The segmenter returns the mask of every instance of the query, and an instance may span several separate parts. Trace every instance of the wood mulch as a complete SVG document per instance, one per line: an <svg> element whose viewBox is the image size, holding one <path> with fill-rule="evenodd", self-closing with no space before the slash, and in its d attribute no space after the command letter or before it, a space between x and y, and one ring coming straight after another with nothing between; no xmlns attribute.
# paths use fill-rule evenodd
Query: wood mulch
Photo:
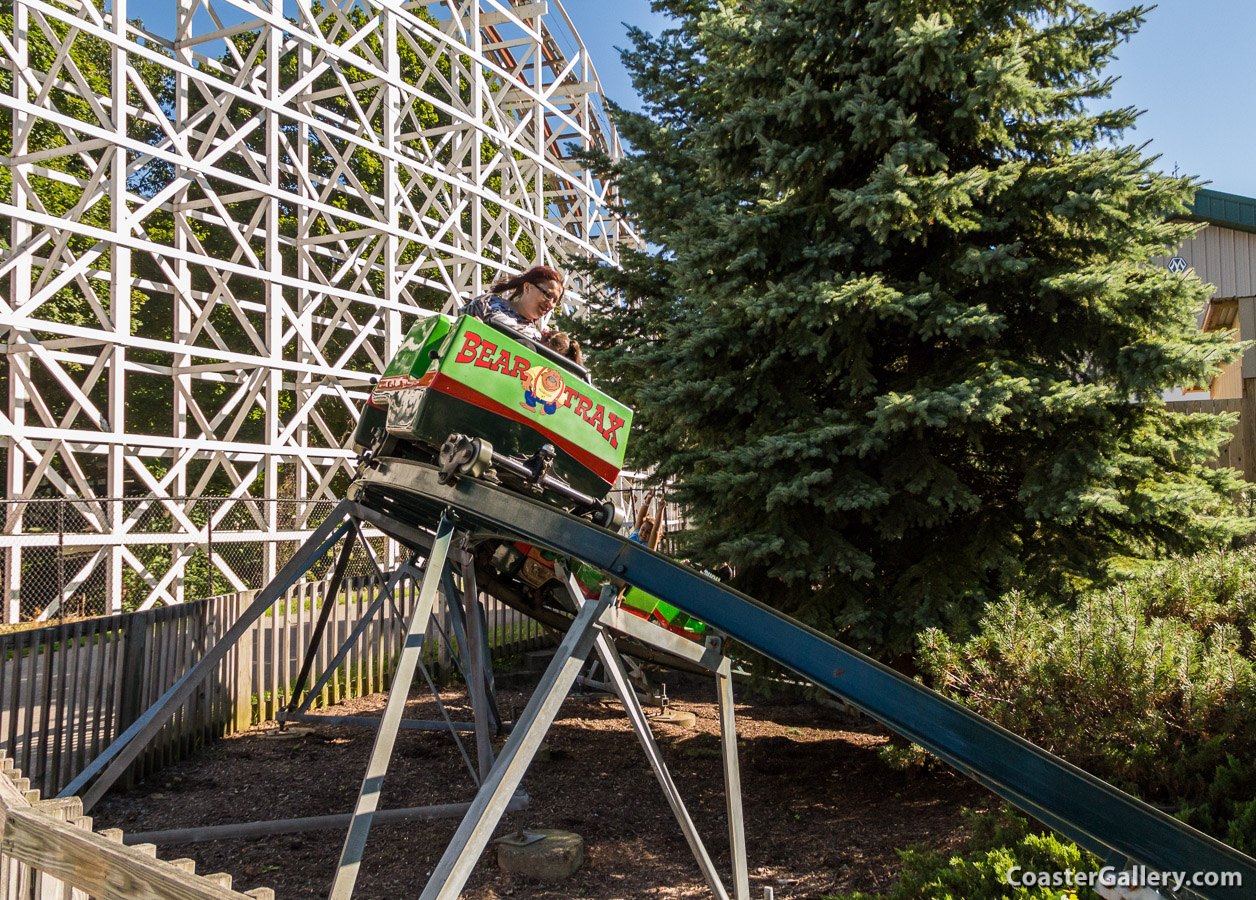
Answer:
<svg viewBox="0 0 1256 900"><path fill-rule="evenodd" d="M751 893L757 899L769 885L780 900L888 889L899 871L898 850L914 844L953 849L962 838L960 808L990 808L993 796L954 773L938 771L904 773L887 767L876 752L888 740L883 729L856 715L797 699L762 699L739 688L737 716ZM549 884L500 872L491 846L475 869L462 896L472 900L519 896L547 900L709 897L697 865L617 701L596 693L569 696L547 740L551 759L533 765L522 782L531 806L521 817L524 827L568 829L582 835L587 860L576 876ZM158 773L129 791L112 793L94 809L96 827L119 827L130 833L215 824L350 812L375 732L361 727L320 725L304 738L278 740L266 736L266 725L218 742L195 756ZM162 858L193 857L199 872L230 872L238 889L271 886L280 900L327 897L344 835L326 831L265 838L162 846ZM693 730L656 723L653 733L717 867L728 877L729 858L717 711L712 683L688 676L679 685L669 681L674 706L698 717ZM457 827L455 821L376 826L371 830L355 898L416 898ZM383 792L382 808L468 801L475 793L469 774L448 733L404 731L399 734ZM326 714L379 716L386 698L377 694L325 710ZM436 720L440 715L428 692L414 689L406 717ZM471 720L465 691L450 688L440 695L454 717ZM528 690L501 690L498 699L507 718L527 704ZM508 820L497 834L513 830Z"/></svg>

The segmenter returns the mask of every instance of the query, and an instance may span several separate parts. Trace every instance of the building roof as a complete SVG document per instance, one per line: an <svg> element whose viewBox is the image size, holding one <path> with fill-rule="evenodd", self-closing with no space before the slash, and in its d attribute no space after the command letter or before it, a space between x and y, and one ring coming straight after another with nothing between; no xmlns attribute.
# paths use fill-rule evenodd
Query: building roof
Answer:
<svg viewBox="0 0 1256 900"><path fill-rule="evenodd" d="M1230 329L1238 327L1238 298L1226 298L1218 299L1214 297L1209 299L1205 312L1201 328L1204 332L1210 332L1222 329Z"/></svg>
<svg viewBox="0 0 1256 900"><path fill-rule="evenodd" d="M1256 233L1256 199L1202 188L1197 192L1189 213L1186 218L1243 232Z"/></svg>

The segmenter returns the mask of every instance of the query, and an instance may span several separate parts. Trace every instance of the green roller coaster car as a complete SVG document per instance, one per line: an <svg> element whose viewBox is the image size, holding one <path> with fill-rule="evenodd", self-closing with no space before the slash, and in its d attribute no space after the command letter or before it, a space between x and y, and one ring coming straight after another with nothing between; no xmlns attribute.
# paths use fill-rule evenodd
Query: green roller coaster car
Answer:
<svg viewBox="0 0 1256 900"><path fill-rule="evenodd" d="M699 639L704 636L707 629L706 625L663 600L629 585L622 598L622 607L642 617L662 625L669 630L688 637Z"/></svg>
<svg viewBox="0 0 1256 900"><path fill-rule="evenodd" d="M522 542L503 543L492 554L490 565L498 573L535 589L543 589L555 583L555 563L563 555ZM700 640L705 634L707 626L663 600L631 586L625 586L620 596L620 605L625 610L684 636ZM605 576L596 569L574 560L567 560L567 565L583 594L590 599L597 596L606 580Z"/></svg>
<svg viewBox="0 0 1256 900"><path fill-rule="evenodd" d="M481 469L469 458L465 470L482 475L491 467L491 476L511 488L538 493L546 500L583 514L593 511L599 524L617 527L621 513L610 503L601 504L622 468L633 411L594 387L586 369L519 334L469 316L453 317L436 314L416 322L373 389L353 435L354 450L365 457L399 455L441 461L457 455L450 449L453 436L476 444L471 458L487 445L487 457ZM622 595L623 608L681 634L700 639L706 627L664 601L629 586ZM553 570L554 553L515 544L510 564L501 572L532 587L541 587L548 578L523 565L525 558ZM603 576L580 565L575 570L586 594L595 597Z"/></svg>
<svg viewBox="0 0 1256 900"><path fill-rule="evenodd" d="M355 450L377 452L389 436L432 451L439 450L451 434L466 434L490 442L494 454L521 460L531 459L546 445L553 448L552 474L575 490L599 500L605 497L622 468L633 411L597 389L589 380L587 371L545 347L469 316L434 315L417 322L375 386L354 435Z"/></svg>

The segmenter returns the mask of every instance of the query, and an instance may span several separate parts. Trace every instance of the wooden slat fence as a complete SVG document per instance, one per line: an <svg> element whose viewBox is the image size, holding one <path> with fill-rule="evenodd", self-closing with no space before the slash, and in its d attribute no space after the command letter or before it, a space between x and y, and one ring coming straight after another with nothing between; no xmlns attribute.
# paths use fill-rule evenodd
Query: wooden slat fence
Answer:
<svg viewBox="0 0 1256 900"><path fill-rule="evenodd" d="M1213 400L1176 400L1167 404L1169 409L1182 413L1208 413L1237 412L1240 416L1238 424L1232 429L1233 439L1221 448L1218 457L1212 464L1214 468L1226 467L1233 468L1240 472L1247 481L1256 481L1256 409L1249 410L1250 403L1242 399L1229 399Z"/></svg>
<svg viewBox="0 0 1256 900"><path fill-rule="evenodd" d="M196 876L194 861L188 859L165 861L157 859L154 845L123 846L123 833L115 828L93 834L91 817L84 816L80 798L43 800L9 758L5 758L0 776L0 897L27 900L133 900L137 897L165 897L174 900L275 900L272 888L257 888L241 893L231 889L232 876L225 873Z"/></svg>
<svg viewBox="0 0 1256 900"><path fill-rule="evenodd" d="M239 617L253 600L253 591L146 611L87 620L0 635L0 747L45 796L53 796L160 697ZM128 782L175 762L206 742L272 718L289 700L326 591L326 582L299 582L254 625L133 764ZM387 689L407 619L417 599L418 584L408 580L395 591L395 606L386 602L314 704L325 705ZM383 587L374 576L346 578L331 613L311 677L317 679ZM540 625L489 596L485 598L495 660L548 644ZM428 658L438 678L451 674L447 652L439 645L437 624L449 635L449 614L440 596L427 636Z"/></svg>

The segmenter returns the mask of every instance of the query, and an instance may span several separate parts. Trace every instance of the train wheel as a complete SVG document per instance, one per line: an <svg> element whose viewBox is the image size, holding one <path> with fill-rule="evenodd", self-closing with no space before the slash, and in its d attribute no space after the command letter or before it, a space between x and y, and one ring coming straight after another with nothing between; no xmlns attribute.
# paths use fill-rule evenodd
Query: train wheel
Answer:
<svg viewBox="0 0 1256 900"><path fill-rule="evenodd" d="M440 449L438 461L441 470L439 476L440 483L446 483L460 475L481 476L491 467L493 459L493 447L487 440L470 438L464 435L454 434L447 439Z"/></svg>

